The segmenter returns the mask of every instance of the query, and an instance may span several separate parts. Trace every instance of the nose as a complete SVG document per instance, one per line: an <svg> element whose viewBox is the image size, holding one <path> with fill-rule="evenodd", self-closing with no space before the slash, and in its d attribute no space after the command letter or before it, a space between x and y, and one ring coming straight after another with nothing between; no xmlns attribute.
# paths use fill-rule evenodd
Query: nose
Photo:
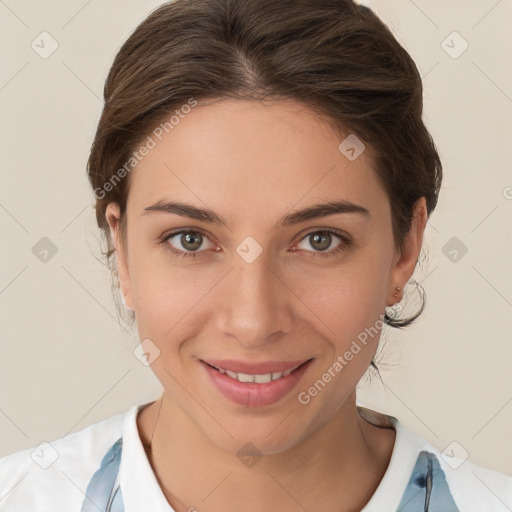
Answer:
<svg viewBox="0 0 512 512"><path fill-rule="evenodd" d="M217 293L219 311L216 317L219 332L236 337L245 347L260 348L268 344L271 340L275 340L279 333L283 334L291 331L293 323L293 315L292 311L294 295L283 278L271 265L266 256L264 251L254 262L248 263L241 258L236 257L232 269L218 287Z"/></svg>

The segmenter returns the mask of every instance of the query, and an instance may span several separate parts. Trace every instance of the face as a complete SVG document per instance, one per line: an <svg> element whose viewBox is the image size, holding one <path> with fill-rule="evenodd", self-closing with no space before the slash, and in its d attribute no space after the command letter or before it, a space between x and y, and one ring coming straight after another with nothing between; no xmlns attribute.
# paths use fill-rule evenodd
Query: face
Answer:
<svg viewBox="0 0 512 512"><path fill-rule="evenodd" d="M156 357L150 366L163 385L167 397L199 431L219 447L235 452L249 438L263 453L276 453L295 445L323 427L339 413L369 365L377 347L385 307L400 300L392 297L396 286L403 288L415 268L426 220L423 200L404 250L399 253L393 242L390 202L373 169L369 146L353 161L337 148L349 132L339 135L325 121L299 103L283 102L267 105L257 102L225 100L196 106L156 144L130 174L130 189L127 204L126 250L119 241L119 209L112 202L106 212L116 244L121 287L127 306L134 310L139 334ZM280 376L283 370L299 367L287 375Z"/></svg>

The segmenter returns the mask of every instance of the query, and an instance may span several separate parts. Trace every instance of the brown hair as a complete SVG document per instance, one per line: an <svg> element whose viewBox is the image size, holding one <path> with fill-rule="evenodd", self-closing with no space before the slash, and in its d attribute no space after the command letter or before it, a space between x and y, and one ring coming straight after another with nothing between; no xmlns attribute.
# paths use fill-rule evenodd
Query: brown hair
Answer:
<svg viewBox="0 0 512 512"><path fill-rule="evenodd" d="M191 100L229 98L258 100L275 99L299 100L342 131L349 130L372 148L375 172L385 187L391 204L394 244L401 249L411 225L414 205L419 198L425 197L429 217L436 206L442 178L442 165L434 143L422 120L422 82L415 63L384 23L368 8L349 0L177 0L164 4L152 12L134 31L119 50L108 75L104 90L105 103L88 161L88 176L96 197L96 218L108 245L106 255L115 276L114 248L105 214L107 203L116 202L120 205L122 241L126 235L125 213L130 177L126 162L133 160L133 151L160 122ZM404 327L414 321L426 307L423 291L421 309L408 319L385 316L384 322L393 327Z"/></svg>

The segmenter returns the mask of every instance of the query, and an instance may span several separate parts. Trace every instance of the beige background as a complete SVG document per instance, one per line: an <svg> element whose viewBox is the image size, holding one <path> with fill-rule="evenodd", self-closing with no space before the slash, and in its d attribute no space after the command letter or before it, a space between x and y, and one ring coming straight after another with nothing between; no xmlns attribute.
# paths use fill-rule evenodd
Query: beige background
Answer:
<svg viewBox="0 0 512 512"><path fill-rule="evenodd" d="M114 55L127 36L160 1L100 0L0 0L0 37L3 49L0 74L1 136L0 222L2 237L0 269L1 356L0 363L0 456L63 436L158 396L161 385L131 352L138 341L135 333L120 328L111 293L109 274L99 261L99 236L92 209L93 196L86 179L85 164L102 105L102 87ZM415 276L426 289L429 304L418 323L402 332L387 329L384 359L394 366L382 372L385 386L377 379L359 386L359 403L397 416L403 423L442 450L449 446L458 456L467 451L471 462L512 474L512 369L512 270L512 179L510 153L512 103L511 34L506 21L512 19L512 2L505 0L414 0L365 1L377 11L414 58L424 78L425 118L443 159L445 176L439 204L426 230L425 261ZM45 30L59 43L55 52L44 60L30 45ZM44 236L51 240L58 252L42 263L31 250ZM453 58L463 48L464 40L470 45L464 53Z"/></svg>

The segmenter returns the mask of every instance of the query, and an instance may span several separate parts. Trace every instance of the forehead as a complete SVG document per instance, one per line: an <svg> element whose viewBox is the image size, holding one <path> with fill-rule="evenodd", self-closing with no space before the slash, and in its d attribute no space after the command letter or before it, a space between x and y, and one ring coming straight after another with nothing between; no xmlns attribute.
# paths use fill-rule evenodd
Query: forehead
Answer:
<svg viewBox="0 0 512 512"><path fill-rule="evenodd" d="M175 124L170 128L150 134L155 144L131 172L129 202L141 209L163 198L193 201L218 206L217 211L228 211L230 206L244 207L250 210L270 210L274 204L280 213L299 202L302 206L324 200L346 200L370 206L373 210L386 207L387 198L372 167L371 149L367 146L356 159L347 159L345 139L351 133L335 131L331 124L302 104L290 101L267 104L255 101L237 100L221 100L195 106L175 119Z"/></svg>

